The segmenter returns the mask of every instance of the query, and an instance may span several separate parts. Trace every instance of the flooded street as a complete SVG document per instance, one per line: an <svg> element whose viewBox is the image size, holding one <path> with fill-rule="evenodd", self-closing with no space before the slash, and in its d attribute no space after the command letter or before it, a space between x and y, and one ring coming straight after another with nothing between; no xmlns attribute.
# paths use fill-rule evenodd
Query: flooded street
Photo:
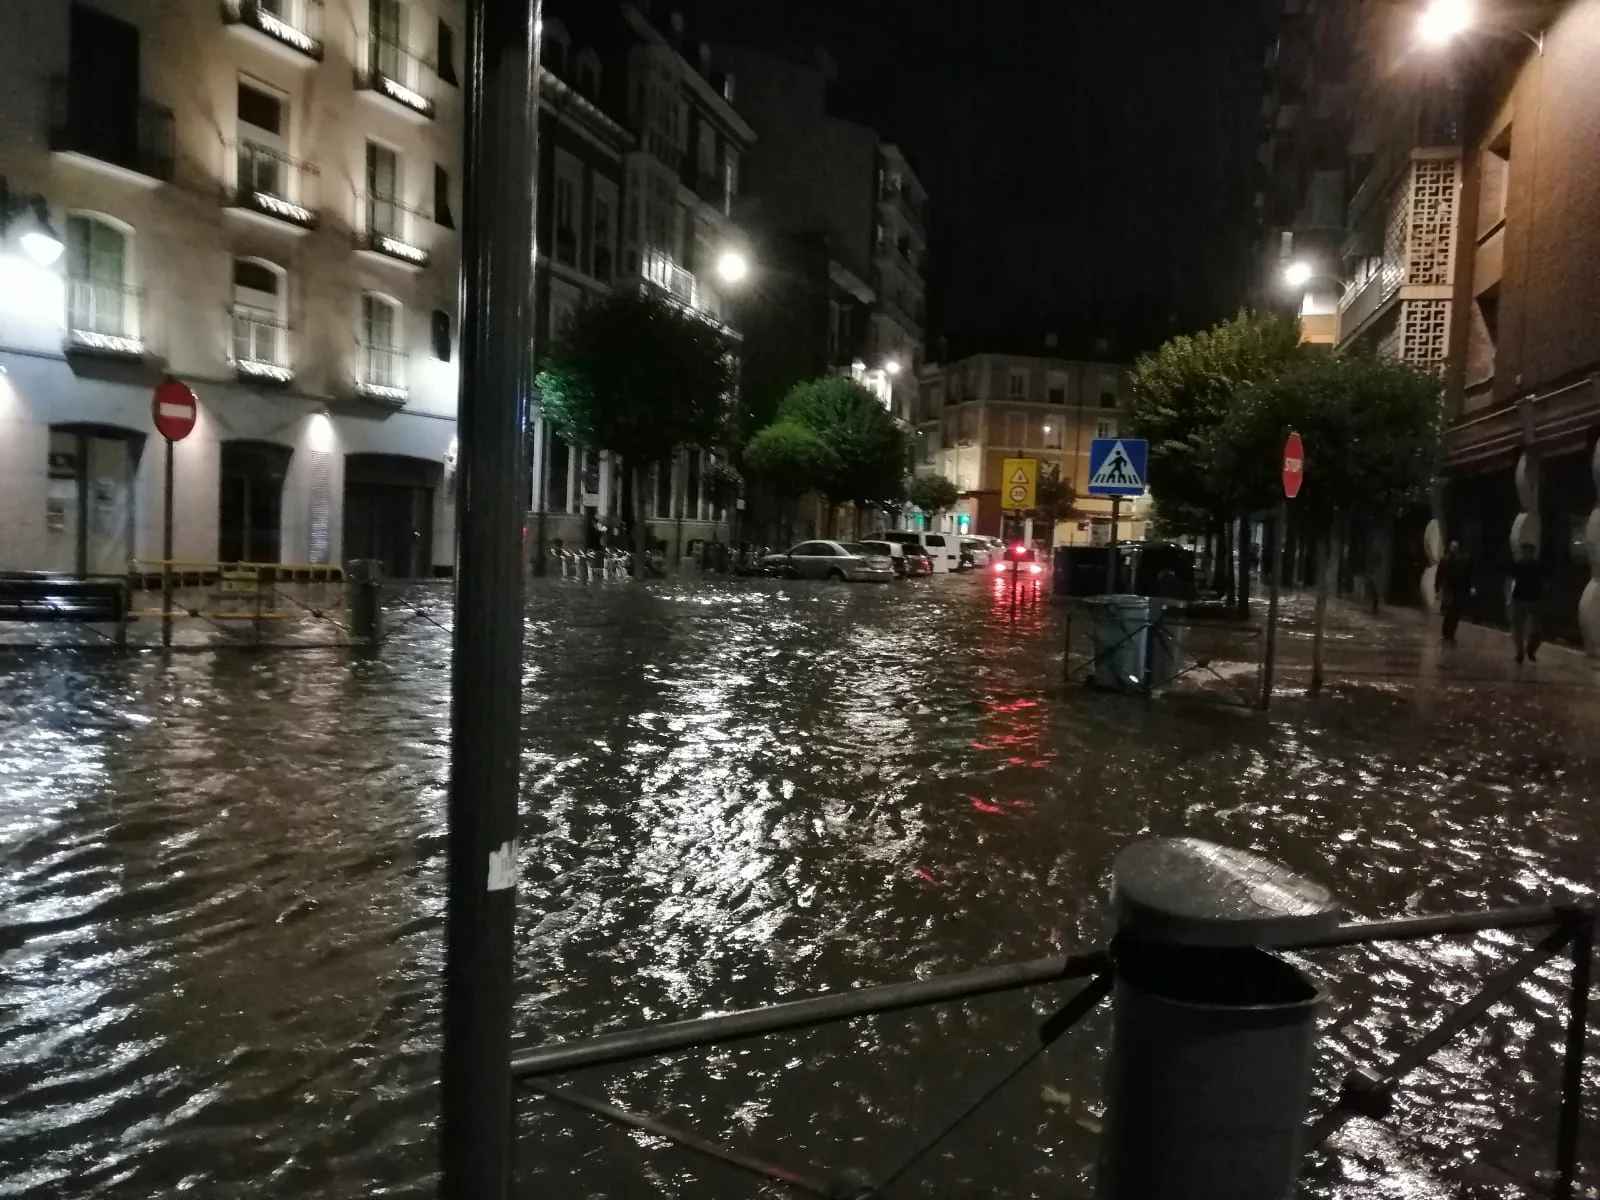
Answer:
<svg viewBox="0 0 1600 1200"><path fill-rule="evenodd" d="M1389 916L1592 895L1600 830L1600 696L1558 680L1368 674L1337 683L1322 702L1290 695L1271 713L1120 698L1060 687L1061 614L1049 605L1005 608L987 580L963 577L876 588L738 581L587 587L539 580L529 600L518 1023L525 1043L1047 954L1100 940L1113 855L1141 834L1190 834L1260 851L1327 882L1357 916ZM5 655L0 671L0 1197L423 1197L431 1194L441 970L449 678L447 633L416 620L373 660L341 651ZM881 1173L962 1108L1071 989L1044 989L576 1076L575 1086L813 1174ZM1566 967L1560 958L1407 1084L1388 1123L1354 1122L1308 1173L1308 1197L1525 1197L1552 1163ZM1102 1012L1073 1032L904 1178L896 1196L1089 1196L1106 1020ZM1487 936L1318 957L1329 997L1323 1089L1351 1062L1377 1064L1512 952L1516 937ZM520 1196L725 1198L782 1192L528 1096L520 1101ZM1586 1162L1597 1154L1593 1078Z"/></svg>

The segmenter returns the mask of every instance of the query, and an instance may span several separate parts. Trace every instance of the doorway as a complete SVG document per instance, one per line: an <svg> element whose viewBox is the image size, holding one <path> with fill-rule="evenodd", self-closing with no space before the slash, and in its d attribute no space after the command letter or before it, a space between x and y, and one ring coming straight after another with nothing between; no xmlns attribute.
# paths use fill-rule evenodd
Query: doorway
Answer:
<svg viewBox="0 0 1600 1200"><path fill-rule="evenodd" d="M135 479L145 435L120 428L90 425L52 426L48 454L48 485L46 497L46 570L72 574L125 574L134 553Z"/></svg>
<svg viewBox="0 0 1600 1200"><path fill-rule="evenodd" d="M345 457L343 561L378 559L386 577L398 579L429 578L433 573L433 526L435 495L443 480L442 464L398 455L355 454Z"/></svg>
<svg viewBox="0 0 1600 1200"><path fill-rule="evenodd" d="M292 452L288 447L257 441L230 441L222 443L219 496L219 531L218 558L219 562L280 563L282 543L282 494Z"/></svg>

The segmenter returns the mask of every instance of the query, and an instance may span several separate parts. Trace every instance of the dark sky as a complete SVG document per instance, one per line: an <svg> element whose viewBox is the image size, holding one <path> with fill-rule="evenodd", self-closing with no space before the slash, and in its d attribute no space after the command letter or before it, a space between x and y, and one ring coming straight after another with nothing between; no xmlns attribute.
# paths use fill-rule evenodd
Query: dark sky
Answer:
<svg viewBox="0 0 1600 1200"><path fill-rule="evenodd" d="M1126 346L1130 327L1139 341L1224 316L1243 299L1263 74L1262 57L1270 35L1270 0L828 0L684 0L682 7L708 39L803 49L822 44L838 61L845 104L906 148L930 192L933 220L929 303L932 333L955 337L1057 329L1066 337L1106 333Z"/></svg>

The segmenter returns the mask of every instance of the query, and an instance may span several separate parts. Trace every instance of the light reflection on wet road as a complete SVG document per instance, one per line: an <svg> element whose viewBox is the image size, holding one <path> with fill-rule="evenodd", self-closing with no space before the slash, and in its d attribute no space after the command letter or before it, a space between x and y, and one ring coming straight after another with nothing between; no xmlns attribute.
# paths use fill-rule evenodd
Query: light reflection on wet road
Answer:
<svg viewBox="0 0 1600 1200"><path fill-rule="evenodd" d="M1344 686L1316 710L1290 699L1266 721L1234 711L1059 691L1060 622L1048 606L1000 607L987 580L939 580L875 589L750 582L585 588L541 581L531 598L519 1020L528 1042L1049 953L1099 938L1111 857L1141 833L1189 833L1260 850L1325 880L1363 916L1529 901L1594 884L1599 772L1593 695L1531 685ZM448 731L446 635L418 622L373 662L334 653L0 657L0 1196L416 1196L430 1195ZM883 1170L935 1128L1030 1038L1051 996L998 998L581 1076L581 1087L818 1173ZM1416 1079L1389 1125L1352 1124L1337 1159L1315 1164L1306 1195L1331 1198L1523 1197L1551 1161L1562 980L1558 963ZM928 1197L1086 1195L1095 1142L1102 1017L1074 1032L920 1168L895 1194ZM578 1115L522 1102L519 1195L751 1197L759 1185ZM1333 1057L1371 1063L1513 949L1508 938L1349 953L1326 961Z"/></svg>

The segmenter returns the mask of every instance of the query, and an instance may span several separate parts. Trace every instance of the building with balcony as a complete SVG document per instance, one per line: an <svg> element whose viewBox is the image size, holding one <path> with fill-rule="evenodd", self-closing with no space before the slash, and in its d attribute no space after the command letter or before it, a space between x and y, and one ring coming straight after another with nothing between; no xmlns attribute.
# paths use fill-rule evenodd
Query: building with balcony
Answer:
<svg viewBox="0 0 1600 1200"><path fill-rule="evenodd" d="M0 244L0 471L13 483L0 499L0 568L114 573L161 557L162 451L149 412L152 390L168 374L186 382L200 400L197 427L175 450L175 552L182 560L329 563L377 557L390 575L416 577L447 571L452 560L458 248L454 231L460 119L454 59L464 16L459 0L221 0L13 0L0 10L0 73L7 81L5 121L0 122L0 174L13 196L36 197L65 250L48 265L21 252L15 219Z"/></svg>
<svg viewBox="0 0 1600 1200"><path fill-rule="evenodd" d="M535 330L536 353L557 336L563 323L585 300L617 288L650 288L740 339L739 283L722 279L716 268L723 253L753 254L748 235L735 218L744 161L755 135L733 104L732 80L712 68L708 46L691 38L680 16L647 4L547 0L543 12L540 124L541 128ZM568 445L536 416L531 521L536 553L557 537L568 545L592 544L602 527L615 530L624 515L625 471L611 455ZM713 503L706 477L707 454L686 451L643 481L654 534L675 548L731 534L731 510Z"/></svg>
<svg viewBox="0 0 1600 1200"><path fill-rule="evenodd" d="M1073 488L1077 495L1069 515L1048 532L1034 525L1032 537L1053 538L1056 545L1106 543L1110 537L1111 501L1087 496L1090 444L1096 438L1116 437L1123 431L1132 397L1128 366L1111 362L1060 357L1057 340L1047 336L1043 354L978 353L922 367L914 415L914 472L940 475L954 483L963 496L957 508L940 518L946 528L1002 537L1002 463L1005 458L1032 458ZM1122 541L1142 537L1151 512L1148 499L1122 503L1117 535Z"/></svg>
<svg viewBox="0 0 1600 1200"><path fill-rule="evenodd" d="M762 242L808 246L807 254L827 253L833 287L790 285L787 302L810 304L815 311L784 326L781 318L774 319L774 334L812 339L802 352L767 353L752 347L751 357L790 367L750 383L779 396L817 362L856 374L903 420L911 420L926 342L924 273L927 248L927 196L901 149L884 142L871 126L838 112L835 63L824 53L798 57L748 46L725 46L715 53L739 82L738 102L758 135L746 164L750 223Z"/></svg>
<svg viewBox="0 0 1600 1200"><path fill-rule="evenodd" d="M1449 426L1444 478L1431 506L1373 534L1387 563L1381 581L1392 600L1432 602L1432 567L1449 541L1460 541L1478 566L1475 619L1504 623L1504 573L1518 544L1535 544L1550 576L1549 631L1600 651L1600 590L1593 576L1600 557L1595 455L1600 433L1600 277L1600 229L1591 212L1600 174L1593 136L1600 125L1600 96L1589 75L1600 44L1600 0L1482 0L1459 27L1422 24L1429 6L1315 5L1315 9L1350 9L1334 25L1353 62L1347 147L1350 189L1337 260L1337 345L1369 348L1441 371Z"/></svg>

